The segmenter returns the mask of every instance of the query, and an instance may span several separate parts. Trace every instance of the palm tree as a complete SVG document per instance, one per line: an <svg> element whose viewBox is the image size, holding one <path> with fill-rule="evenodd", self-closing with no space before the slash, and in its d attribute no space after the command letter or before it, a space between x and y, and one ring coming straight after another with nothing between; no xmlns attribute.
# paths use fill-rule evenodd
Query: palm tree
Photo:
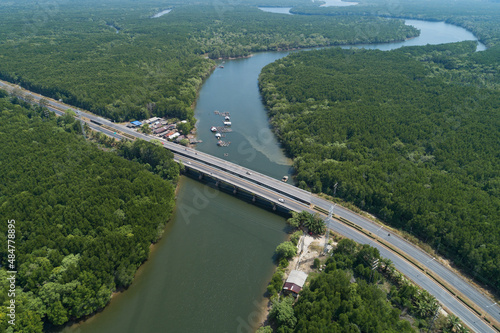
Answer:
<svg viewBox="0 0 500 333"><path fill-rule="evenodd" d="M394 268L393 264L391 260L387 258L381 258L380 260L380 264L383 264L383 272L384 274L388 272L389 269L391 273L393 268Z"/></svg>
<svg viewBox="0 0 500 333"><path fill-rule="evenodd" d="M456 316L451 314L451 315L448 316L447 329L451 332L457 333L461 332L462 327L460 319Z"/></svg>
<svg viewBox="0 0 500 333"><path fill-rule="evenodd" d="M42 98L39 101L39 103L40 107L45 108L43 107L48 107L49 103L50 102L46 99Z"/></svg>
<svg viewBox="0 0 500 333"><path fill-rule="evenodd" d="M438 307L438 304L435 298L431 295L425 290L421 290L418 294L415 295L415 304L417 313L420 317L424 318L432 316L436 311Z"/></svg>

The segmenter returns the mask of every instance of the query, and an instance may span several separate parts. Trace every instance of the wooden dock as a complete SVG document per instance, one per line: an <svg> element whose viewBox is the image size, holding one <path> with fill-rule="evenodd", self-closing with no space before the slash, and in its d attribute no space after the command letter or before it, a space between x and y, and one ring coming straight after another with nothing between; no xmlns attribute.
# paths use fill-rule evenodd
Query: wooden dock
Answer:
<svg viewBox="0 0 500 333"><path fill-rule="evenodd" d="M217 144L218 146L223 147L227 147L229 146L231 142L227 142L225 141L219 140Z"/></svg>
<svg viewBox="0 0 500 333"><path fill-rule="evenodd" d="M216 127L217 131L217 132L222 133L227 133L232 132L232 129L228 127L222 126L218 127Z"/></svg>
<svg viewBox="0 0 500 333"><path fill-rule="evenodd" d="M221 112L217 110L216 110L213 112L217 115L219 115L225 117L227 116L230 117L230 113L228 112Z"/></svg>

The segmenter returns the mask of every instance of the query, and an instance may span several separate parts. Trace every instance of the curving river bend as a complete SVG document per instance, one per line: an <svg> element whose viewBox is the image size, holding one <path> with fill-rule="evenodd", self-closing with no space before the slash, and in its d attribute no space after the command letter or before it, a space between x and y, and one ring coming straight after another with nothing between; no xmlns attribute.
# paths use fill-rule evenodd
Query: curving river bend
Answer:
<svg viewBox="0 0 500 333"><path fill-rule="evenodd" d="M139 270L132 286L126 292L116 295L110 304L100 313L83 323L65 328L62 332L94 333L181 332L253 332L263 316L262 305L265 300L263 296L274 267L272 257L275 247L286 238L284 218L239 200L227 194L215 191L193 180L185 178L181 180L175 217L168 225L161 241L154 247L150 258ZM264 66L290 53L288 52L264 52L249 58L226 61L223 68L217 68L204 84L200 92L196 108L198 136L203 142L197 149L229 160L277 178L291 173L289 163L269 127L266 111L262 103L257 84L258 75ZM468 40L478 40L469 31L446 23L409 20L405 24L411 24L421 30L421 36L404 42L355 46L375 49L388 50L403 46L447 43ZM233 132L226 134L224 140L232 142L229 147L218 147L210 126L221 126L223 118L213 111L230 112ZM479 42L478 51L486 48Z"/></svg>

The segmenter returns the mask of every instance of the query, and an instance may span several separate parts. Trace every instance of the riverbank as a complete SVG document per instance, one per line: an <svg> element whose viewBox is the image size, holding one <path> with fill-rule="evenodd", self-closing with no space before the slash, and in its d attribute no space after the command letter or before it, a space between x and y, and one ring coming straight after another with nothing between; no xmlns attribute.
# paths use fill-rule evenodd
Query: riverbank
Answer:
<svg viewBox="0 0 500 333"><path fill-rule="evenodd" d="M257 317L261 317L260 309L263 301L262 295L273 264L269 255L285 236L283 229L285 225L283 218L232 196L218 191L195 180L184 176L178 189L174 218L168 224L163 236L155 246L148 259L143 265L129 289L117 295L104 310L92 319L64 333L88 333L159 332L166 327L173 332L236 332L239 326L245 331L246 326L255 327Z"/></svg>
<svg viewBox="0 0 500 333"><path fill-rule="evenodd" d="M131 287L132 288L136 283L136 281L141 279L151 258L155 257L160 248L160 244L163 238L167 235L173 224L177 208L177 195L184 182L184 177L180 176L174 191L176 200L176 204L173 212L169 220L165 223L160 236L157 240L149 245L149 253L147 258L139 266L135 272L132 283L126 288L119 288L111 293L110 299L105 307L87 316L81 318L75 321L70 321L61 327L50 331L51 332L71 332L75 331L79 332L82 325L89 325L107 310L111 306L120 301Z"/></svg>

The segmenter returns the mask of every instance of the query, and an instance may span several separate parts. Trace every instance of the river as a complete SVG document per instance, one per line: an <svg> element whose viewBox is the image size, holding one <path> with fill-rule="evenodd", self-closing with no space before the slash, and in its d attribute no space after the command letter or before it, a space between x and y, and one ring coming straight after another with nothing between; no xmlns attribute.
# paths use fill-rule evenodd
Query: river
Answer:
<svg viewBox="0 0 500 333"><path fill-rule="evenodd" d="M262 315L263 296L274 267L272 256L275 247L286 238L284 218L240 200L230 195L215 191L193 179L183 178L178 192L176 214L168 225L161 241L155 246L149 260L139 269L134 282L128 290L114 297L111 303L103 311L84 323L65 328L62 333L74 333L201 332L253 332ZM202 86L195 110L199 138L204 141L198 149L278 178L291 172L288 159L284 155L278 142L270 130L266 112L259 94L257 83L258 75L264 66L286 55L290 52L264 52L249 58L226 61L223 68L217 68ZM445 43L476 38L468 31L445 23L409 20L405 21L421 30L421 36L401 43L355 46L387 50L406 45L419 45ZM213 111L230 112L233 132L227 134L223 140L232 142L229 147L217 147L215 138L209 127L222 125L223 118ZM484 49L481 43L477 49Z"/></svg>
<svg viewBox="0 0 500 333"><path fill-rule="evenodd" d="M171 12L172 9L166 9L168 10L164 10L152 16L151 18L158 18Z"/></svg>

